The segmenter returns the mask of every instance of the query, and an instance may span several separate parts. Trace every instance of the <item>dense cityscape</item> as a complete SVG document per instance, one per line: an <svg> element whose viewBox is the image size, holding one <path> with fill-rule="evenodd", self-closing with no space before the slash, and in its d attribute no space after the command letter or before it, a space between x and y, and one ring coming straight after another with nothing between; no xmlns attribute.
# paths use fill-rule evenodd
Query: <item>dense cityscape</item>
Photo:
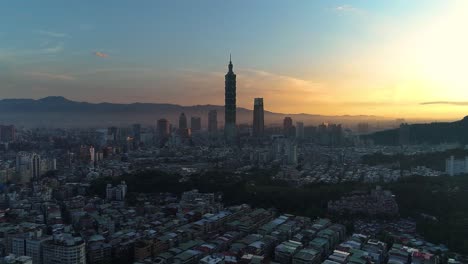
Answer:
<svg viewBox="0 0 468 264"><path fill-rule="evenodd" d="M403 213L401 199L391 191L392 184L415 178L456 178L468 172L468 153L460 160L460 153L466 153L465 147L457 143L425 144L410 144L411 127L407 124L395 125L398 132L398 143L394 145L374 144L368 123L359 123L352 127L323 123L313 126L285 116L283 126L265 126L264 105L268 103L261 98L254 98L252 124L242 125L236 123L236 75L230 60L225 81L225 126L219 122L217 110L210 110L207 116L188 116L181 112L177 125L162 117L152 126L136 125L121 127L71 129L18 127L13 124L1 126L1 147L0 179L2 184L0 228L2 263L44 264L67 263L282 263L465 263L466 242L448 238L426 240L423 234L426 230L417 228L420 223L440 221L430 212L418 207ZM310 205L301 197L305 210L293 203L280 205L272 196L287 197L289 192L314 191L313 186L346 186L332 197L322 196L317 207L312 199ZM391 158L401 156L442 155L446 155L435 163L431 160L405 164ZM261 197L262 186L283 188ZM242 190L223 185L222 181L242 185ZM242 195L251 195L243 200Z"/></svg>
<svg viewBox="0 0 468 264"><path fill-rule="evenodd" d="M468 30L468 0L300 0L200 1L129 0L31 1L0 1L0 264L468 264Z"/></svg>

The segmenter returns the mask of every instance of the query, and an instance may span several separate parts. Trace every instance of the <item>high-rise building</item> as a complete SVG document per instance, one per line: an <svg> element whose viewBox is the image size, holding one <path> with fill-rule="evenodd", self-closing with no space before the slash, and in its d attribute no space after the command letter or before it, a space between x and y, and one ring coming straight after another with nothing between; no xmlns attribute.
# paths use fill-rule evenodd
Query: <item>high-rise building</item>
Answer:
<svg viewBox="0 0 468 264"><path fill-rule="evenodd" d="M201 129L201 118L196 116L192 116L191 119L191 130L192 132L196 131L200 131Z"/></svg>
<svg viewBox="0 0 468 264"><path fill-rule="evenodd" d="M106 189L106 199L109 200L114 200L121 201L125 200L126 195L127 191L127 186L124 180L123 182L122 180L121 184L120 184L115 187L112 186L112 184L107 184Z"/></svg>
<svg viewBox="0 0 468 264"><path fill-rule="evenodd" d="M233 66L231 58L228 67L228 71L225 77L225 124L224 131L226 142L231 144L235 142L237 133L236 128L236 75L233 71Z"/></svg>
<svg viewBox="0 0 468 264"><path fill-rule="evenodd" d="M255 98L254 101L253 125L253 136L256 137L262 137L264 134L264 113L263 98Z"/></svg>
<svg viewBox="0 0 468 264"><path fill-rule="evenodd" d="M53 240L46 241L43 244L43 263L46 264L85 264L86 260L85 243L81 238L77 237L73 237L69 234L61 234L54 236Z"/></svg>
<svg viewBox="0 0 468 264"><path fill-rule="evenodd" d="M217 115L217 111L215 110L210 110L208 114L208 132L212 134L217 132L218 128Z"/></svg>
<svg viewBox="0 0 468 264"><path fill-rule="evenodd" d="M170 125L168 120L163 118L164 119L159 119L157 122L157 136L161 139L169 137L170 133Z"/></svg>
<svg viewBox="0 0 468 264"><path fill-rule="evenodd" d="M284 135L288 137L292 135L293 129L293 121L291 117L285 117L283 121L283 131Z"/></svg>
<svg viewBox="0 0 468 264"><path fill-rule="evenodd" d="M180 130L188 128L187 127L187 119L184 113L181 113L179 117L179 128Z"/></svg>
<svg viewBox="0 0 468 264"><path fill-rule="evenodd" d="M41 159L39 155L35 153L19 152L16 157L16 166L17 182L22 183L27 183L31 181L31 179L38 179L41 173Z"/></svg>
<svg viewBox="0 0 468 264"><path fill-rule="evenodd" d="M107 131L108 131L108 133L107 140L112 141L117 141L119 137L119 129L116 127L109 127Z"/></svg>
<svg viewBox="0 0 468 264"><path fill-rule="evenodd" d="M302 122L296 122L296 138L299 139L304 139L304 123Z"/></svg>

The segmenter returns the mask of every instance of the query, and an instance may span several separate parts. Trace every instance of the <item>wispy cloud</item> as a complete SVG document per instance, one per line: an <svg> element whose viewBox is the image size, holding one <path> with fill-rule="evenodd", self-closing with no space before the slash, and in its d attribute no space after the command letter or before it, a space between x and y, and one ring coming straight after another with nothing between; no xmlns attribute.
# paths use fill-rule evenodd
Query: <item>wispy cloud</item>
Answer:
<svg viewBox="0 0 468 264"><path fill-rule="evenodd" d="M108 54L101 52L94 52L94 55L98 57L105 58L109 57L108 56Z"/></svg>
<svg viewBox="0 0 468 264"><path fill-rule="evenodd" d="M63 38L68 37L68 34L64 33L55 32L51 31L41 30L36 30L38 31L34 31L38 34L45 36L57 38Z"/></svg>
<svg viewBox="0 0 468 264"><path fill-rule="evenodd" d="M64 44L62 41L54 46L52 46L42 49L42 52L45 53L52 54L62 52L64 49Z"/></svg>
<svg viewBox="0 0 468 264"><path fill-rule="evenodd" d="M425 102L419 103L422 105L451 105L464 106L468 106L468 101L433 101L429 102Z"/></svg>
<svg viewBox="0 0 468 264"><path fill-rule="evenodd" d="M32 77L36 77L42 79L52 80L56 80L71 81L75 80L75 77L71 75L64 74L60 74L41 72L29 72L25 74Z"/></svg>
<svg viewBox="0 0 468 264"><path fill-rule="evenodd" d="M361 9L347 4L342 4L344 5L339 5L332 8L332 10L340 14L349 13L354 14L358 14L360 15L365 13L364 10Z"/></svg>

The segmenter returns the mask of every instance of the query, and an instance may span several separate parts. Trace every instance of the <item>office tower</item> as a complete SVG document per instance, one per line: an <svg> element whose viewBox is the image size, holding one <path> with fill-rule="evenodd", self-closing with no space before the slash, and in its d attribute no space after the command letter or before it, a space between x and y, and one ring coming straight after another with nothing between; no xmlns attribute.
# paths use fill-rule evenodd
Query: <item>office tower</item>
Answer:
<svg viewBox="0 0 468 264"><path fill-rule="evenodd" d="M41 159L39 155L34 153L32 155L31 153L31 158L32 170L31 175L32 179L38 179L41 173L41 168L40 170L41 164Z"/></svg>
<svg viewBox="0 0 468 264"><path fill-rule="evenodd" d="M297 145L292 141L288 140L286 143L285 150L288 164L293 164L293 165L297 164Z"/></svg>
<svg viewBox="0 0 468 264"><path fill-rule="evenodd" d="M89 149L89 151L90 161L93 162L95 161L95 150L93 146L92 145Z"/></svg>
<svg viewBox="0 0 468 264"><path fill-rule="evenodd" d="M124 201L126 196L127 190L127 186L124 180L120 184L115 187L111 185L113 184L107 184L106 189L106 198L107 200L111 200Z"/></svg>
<svg viewBox="0 0 468 264"><path fill-rule="evenodd" d="M292 136L293 126L293 121L291 117L285 117L283 121L283 132L286 137Z"/></svg>
<svg viewBox="0 0 468 264"><path fill-rule="evenodd" d="M233 71L233 65L230 57L230 61L228 67L228 71L225 77L225 124L224 131L226 142L230 144L234 143L236 140L236 80L236 75Z"/></svg>
<svg viewBox="0 0 468 264"><path fill-rule="evenodd" d="M187 129L187 119L184 113L181 113L179 117L179 128L180 130L185 129Z"/></svg>
<svg viewBox="0 0 468 264"><path fill-rule="evenodd" d="M20 183L27 183L31 181L31 179L36 179L40 176L41 172L41 159L39 155L34 153L19 152L16 157L16 173L18 177L17 181Z"/></svg>
<svg viewBox="0 0 468 264"><path fill-rule="evenodd" d="M157 122L157 136L161 139L169 137L170 133L170 125L168 120L163 118L164 119L159 119Z"/></svg>
<svg viewBox="0 0 468 264"><path fill-rule="evenodd" d="M77 237L73 237L69 234L62 234L58 235L54 235L53 240L48 240L43 243L43 264L54 264L58 263L63 264L85 264L86 260L85 243L81 238Z"/></svg>
<svg viewBox="0 0 468 264"><path fill-rule="evenodd" d="M132 129L134 141L138 143L141 141L141 124L133 124Z"/></svg>
<svg viewBox="0 0 468 264"><path fill-rule="evenodd" d="M304 123L302 122L296 122L296 138L299 139L304 139Z"/></svg>
<svg viewBox="0 0 468 264"><path fill-rule="evenodd" d="M116 127L109 127L108 130L108 135L107 140L112 141L117 141L119 137L119 129Z"/></svg>
<svg viewBox="0 0 468 264"><path fill-rule="evenodd" d="M264 134L264 113L263 98L255 98L254 101L253 125L253 136L256 137L262 137Z"/></svg>
<svg viewBox="0 0 468 264"><path fill-rule="evenodd" d="M191 119L191 131L200 131L201 129L201 119L200 117L192 116Z"/></svg>
<svg viewBox="0 0 468 264"><path fill-rule="evenodd" d="M208 132L212 134L217 132L218 127L217 118L217 111L215 110L210 110L208 114Z"/></svg>

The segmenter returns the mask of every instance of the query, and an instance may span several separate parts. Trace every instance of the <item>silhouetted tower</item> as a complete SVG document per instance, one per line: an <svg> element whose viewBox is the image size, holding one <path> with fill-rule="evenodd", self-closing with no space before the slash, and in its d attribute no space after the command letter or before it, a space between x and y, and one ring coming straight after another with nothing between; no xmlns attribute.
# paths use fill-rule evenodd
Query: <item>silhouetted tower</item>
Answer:
<svg viewBox="0 0 468 264"><path fill-rule="evenodd" d="M169 137L170 133L170 125L168 120L166 119L159 119L157 122L157 135L160 139Z"/></svg>
<svg viewBox="0 0 468 264"><path fill-rule="evenodd" d="M264 134L264 113L263 98L255 98L254 101L253 123L253 136L256 137L262 137Z"/></svg>
<svg viewBox="0 0 468 264"><path fill-rule="evenodd" d="M236 141L236 81L236 75L233 71L233 65L230 57L228 68L228 72L225 76L225 125L224 132L226 141L231 144Z"/></svg>
<svg viewBox="0 0 468 264"><path fill-rule="evenodd" d="M293 121L291 117L285 117L283 121L283 131L284 135L288 137L293 135Z"/></svg>
<svg viewBox="0 0 468 264"><path fill-rule="evenodd" d="M184 113L181 113L179 119L179 129L186 129L187 127L187 119Z"/></svg>
<svg viewBox="0 0 468 264"><path fill-rule="evenodd" d="M200 131L201 129L201 118L196 116L192 116L191 119L191 128L192 132L195 131Z"/></svg>

